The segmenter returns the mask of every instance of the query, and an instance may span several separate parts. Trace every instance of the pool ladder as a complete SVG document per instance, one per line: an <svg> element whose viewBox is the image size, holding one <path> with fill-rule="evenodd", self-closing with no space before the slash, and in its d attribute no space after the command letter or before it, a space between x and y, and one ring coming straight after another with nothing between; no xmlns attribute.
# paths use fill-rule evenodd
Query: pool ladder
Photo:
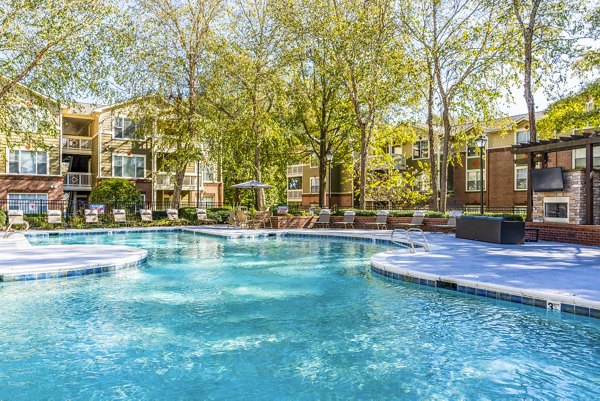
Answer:
<svg viewBox="0 0 600 401"><path fill-rule="evenodd" d="M417 228L410 228L408 229L396 229L392 231L391 236L391 241L396 244L403 246L408 246L409 253L416 253L416 247L422 248L426 252L430 252L430 248L427 240L424 233L421 229ZM414 241L410 234L414 234L412 233L420 234L421 241Z"/></svg>

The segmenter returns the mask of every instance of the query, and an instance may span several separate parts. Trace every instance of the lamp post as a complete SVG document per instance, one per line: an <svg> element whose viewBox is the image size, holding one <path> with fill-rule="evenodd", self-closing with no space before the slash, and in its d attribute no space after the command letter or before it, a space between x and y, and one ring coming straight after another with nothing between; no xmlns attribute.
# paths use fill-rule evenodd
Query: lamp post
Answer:
<svg viewBox="0 0 600 401"><path fill-rule="evenodd" d="M197 210L200 206L200 162L198 159L196 162L196 208Z"/></svg>
<svg viewBox="0 0 600 401"><path fill-rule="evenodd" d="M485 135L481 135L475 140L476 145L479 149L480 159L480 214L483 215L484 213L484 189L483 184L484 186L483 173L483 154L485 150L487 143L488 139Z"/></svg>
<svg viewBox="0 0 600 401"><path fill-rule="evenodd" d="M326 155L327 163L328 161L329 174L328 185L329 187L328 206L331 210L331 179L332 175L331 164L333 159L333 155L332 154L328 152Z"/></svg>

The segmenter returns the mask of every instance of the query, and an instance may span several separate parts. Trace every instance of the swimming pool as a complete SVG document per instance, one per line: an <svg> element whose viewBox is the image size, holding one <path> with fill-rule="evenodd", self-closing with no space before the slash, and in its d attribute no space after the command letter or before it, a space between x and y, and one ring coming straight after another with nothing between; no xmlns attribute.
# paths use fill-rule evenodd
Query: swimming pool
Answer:
<svg viewBox="0 0 600 401"><path fill-rule="evenodd" d="M140 234L59 237L31 240L35 244L79 243L120 244L143 247L149 251L146 267L105 275L0 285L0 399L287 399L574 399L598 399L600 395L600 325L592 320L410 285L390 283L370 275L369 256L386 248L361 243L295 239L224 240L181 233L144 233Z"/></svg>

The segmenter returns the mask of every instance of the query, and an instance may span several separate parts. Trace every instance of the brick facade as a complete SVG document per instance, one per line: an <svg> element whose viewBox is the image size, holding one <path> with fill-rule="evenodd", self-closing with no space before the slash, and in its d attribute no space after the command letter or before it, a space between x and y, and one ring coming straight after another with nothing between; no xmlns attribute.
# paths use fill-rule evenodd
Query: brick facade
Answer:
<svg viewBox="0 0 600 401"><path fill-rule="evenodd" d="M63 177L61 176L11 175L0 175L0 199L8 199L8 193L47 193L49 201L58 201L63 200Z"/></svg>

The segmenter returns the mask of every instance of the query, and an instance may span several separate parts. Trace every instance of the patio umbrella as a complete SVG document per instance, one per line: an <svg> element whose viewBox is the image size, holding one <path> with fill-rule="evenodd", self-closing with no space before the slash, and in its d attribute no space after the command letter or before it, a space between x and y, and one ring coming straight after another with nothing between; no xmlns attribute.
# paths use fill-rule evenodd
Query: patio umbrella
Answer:
<svg viewBox="0 0 600 401"><path fill-rule="evenodd" d="M274 186L267 184L262 183L258 181L252 180L245 182L236 184L232 186L232 187L240 189L246 188L255 189L261 189L274 188ZM255 204L256 202L256 192L255 194Z"/></svg>

